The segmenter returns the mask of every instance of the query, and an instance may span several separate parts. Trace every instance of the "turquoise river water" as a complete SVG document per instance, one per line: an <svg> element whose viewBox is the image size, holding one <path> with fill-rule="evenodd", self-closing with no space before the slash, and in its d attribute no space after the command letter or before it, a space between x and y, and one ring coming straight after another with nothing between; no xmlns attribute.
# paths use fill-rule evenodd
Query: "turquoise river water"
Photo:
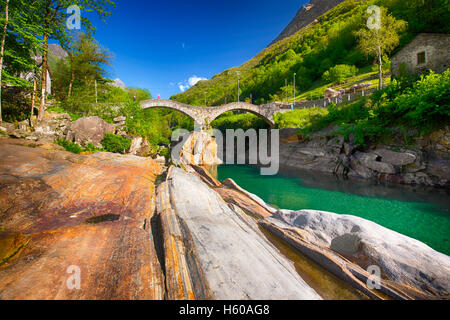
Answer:
<svg viewBox="0 0 450 320"><path fill-rule="evenodd" d="M443 191L397 185L378 184L359 179L341 180L334 176L300 171L282 170L275 176L261 176L259 168L250 166L225 165L218 168L218 177L220 181L230 177L244 189L259 196L268 203L280 208L293 210L310 209L319 210L358 216L375 222L385 227L421 241L438 251L450 255L450 196Z"/></svg>

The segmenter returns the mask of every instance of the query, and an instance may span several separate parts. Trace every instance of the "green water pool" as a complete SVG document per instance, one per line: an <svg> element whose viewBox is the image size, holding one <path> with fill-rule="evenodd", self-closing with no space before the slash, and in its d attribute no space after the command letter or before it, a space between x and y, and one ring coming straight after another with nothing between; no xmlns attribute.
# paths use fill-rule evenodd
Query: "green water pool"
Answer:
<svg viewBox="0 0 450 320"><path fill-rule="evenodd" d="M307 172L283 170L276 176L261 176L259 168L250 166L224 165L217 168L219 180L231 178L244 189L259 196L265 201L280 208L293 210L310 209L326 211L357 216L370 220L390 229L421 241L438 251L450 255L450 196L443 191L425 189L420 187L409 187L397 185L384 185L357 179L353 180L340 180L333 176Z"/></svg>

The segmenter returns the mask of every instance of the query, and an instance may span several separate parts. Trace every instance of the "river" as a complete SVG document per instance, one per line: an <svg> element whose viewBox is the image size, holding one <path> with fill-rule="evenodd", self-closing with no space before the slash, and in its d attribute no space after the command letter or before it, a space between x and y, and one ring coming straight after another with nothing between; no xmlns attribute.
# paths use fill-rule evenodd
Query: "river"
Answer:
<svg viewBox="0 0 450 320"><path fill-rule="evenodd" d="M293 210L310 209L319 210L358 216L377 223L385 227L421 241L438 251L450 255L450 197L445 191L398 185L380 184L360 179L343 180L331 175L314 173L296 170L282 169L277 176L261 176L259 168L250 166L224 165L217 168L219 181L230 177L240 186L250 192L257 195L268 203L280 208Z"/></svg>

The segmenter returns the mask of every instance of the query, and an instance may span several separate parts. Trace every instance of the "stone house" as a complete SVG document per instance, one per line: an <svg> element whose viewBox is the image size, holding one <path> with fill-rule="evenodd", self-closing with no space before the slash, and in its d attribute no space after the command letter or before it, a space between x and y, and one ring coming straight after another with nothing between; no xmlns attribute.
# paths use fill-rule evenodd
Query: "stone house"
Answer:
<svg viewBox="0 0 450 320"><path fill-rule="evenodd" d="M47 71L47 82L46 91L47 95L51 95L52 93L52 85L53 75L50 66L48 66ZM35 71L31 71L23 75L22 74L22 78L30 82L34 81L33 80L33 78L40 78L42 73L39 69L38 74L35 73ZM38 68L41 69L42 65L42 61L39 65L38 63Z"/></svg>
<svg viewBox="0 0 450 320"><path fill-rule="evenodd" d="M450 34L439 34L421 33L414 38L411 42L395 54L391 59L391 70L394 77L399 75L404 72L411 74L420 74L425 72L428 70L432 70L437 73L441 73L450 67Z"/></svg>

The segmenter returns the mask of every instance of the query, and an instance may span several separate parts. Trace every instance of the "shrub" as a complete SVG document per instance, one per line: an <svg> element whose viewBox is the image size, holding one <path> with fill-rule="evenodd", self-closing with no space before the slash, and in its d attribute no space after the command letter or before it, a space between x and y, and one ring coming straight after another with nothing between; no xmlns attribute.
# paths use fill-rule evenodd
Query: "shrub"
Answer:
<svg viewBox="0 0 450 320"><path fill-rule="evenodd" d="M165 157L167 159L171 158L170 157L170 152L169 148L164 148L159 151L159 155Z"/></svg>
<svg viewBox="0 0 450 320"><path fill-rule="evenodd" d="M350 77L355 76L358 71L358 68L354 66L341 64L342 65L337 65L331 68L323 74L322 78L325 82L330 83L339 83Z"/></svg>
<svg viewBox="0 0 450 320"><path fill-rule="evenodd" d="M422 75L419 81L413 83L411 87L404 88L402 85L397 83L393 88L388 88L377 94L375 103L378 105L377 114L380 120L385 125L394 124L417 128L420 132L426 132L449 124L450 120L450 69L448 69L441 75L431 72L427 75Z"/></svg>
<svg viewBox="0 0 450 320"><path fill-rule="evenodd" d="M386 128L375 124L371 124L366 121L361 121L354 125L341 125L335 133L338 134L343 135L348 142L349 136L353 134L353 144L358 147L367 147L371 143L378 141L383 138L386 137L390 130L390 128Z"/></svg>
<svg viewBox="0 0 450 320"><path fill-rule="evenodd" d="M268 124L261 118L257 116L250 113L235 114L231 111L225 113L211 123L212 127L216 128L224 132L227 129L242 129L245 131L251 128L256 129L260 129L267 128Z"/></svg>
<svg viewBox="0 0 450 320"><path fill-rule="evenodd" d="M111 133L106 133L104 138L101 143L104 149L109 152L116 153L125 153L129 148L131 144L131 140Z"/></svg>
<svg viewBox="0 0 450 320"><path fill-rule="evenodd" d="M57 139L59 140L55 140L55 143L63 147L66 151L71 152L76 154L85 153L94 153L98 151L102 151L102 149L95 146L91 143L90 143L84 148L83 148L79 145L76 143L62 139Z"/></svg>
<svg viewBox="0 0 450 320"><path fill-rule="evenodd" d="M303 109L299 109L287 112L283 114L279 113L274 116L275 123L277 128L296 127L294 128L304 129L312 125L313 121L318 118L325 116L329 113L325 108L319 108L315 108Z"/></svg>
<svg viewBox="0 0 450 320"><path fill-rule="evenodd" d="M63 147L66 151L71 152L77 154L79 154L83 152L83 148L77 144L73 142L65 140L66 139L59 139L55 141L55 143Z"/></svg>

